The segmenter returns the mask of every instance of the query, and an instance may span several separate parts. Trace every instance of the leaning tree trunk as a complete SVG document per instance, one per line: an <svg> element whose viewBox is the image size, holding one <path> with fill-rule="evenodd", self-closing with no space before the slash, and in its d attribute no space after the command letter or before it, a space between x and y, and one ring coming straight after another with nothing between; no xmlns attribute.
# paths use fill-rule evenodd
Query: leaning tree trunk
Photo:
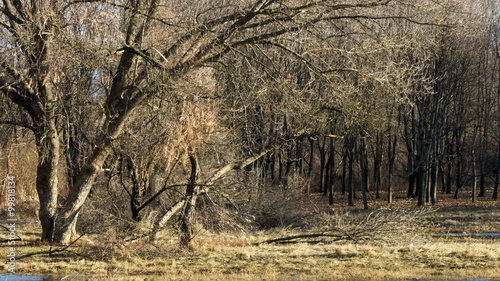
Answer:
<svg viewBox="0 0 500 281"><path fill-rule="evenodd" d="M111 151L111 147L108 145L105 146L96 150L92 155L88 164L84 167L71 188L68 197L56 218L55 223L55 227L53 235L53 241L58 244L68 245L76 236L76 223L80 210L88 196L98 174L101 172L104 162Z"/></svg>

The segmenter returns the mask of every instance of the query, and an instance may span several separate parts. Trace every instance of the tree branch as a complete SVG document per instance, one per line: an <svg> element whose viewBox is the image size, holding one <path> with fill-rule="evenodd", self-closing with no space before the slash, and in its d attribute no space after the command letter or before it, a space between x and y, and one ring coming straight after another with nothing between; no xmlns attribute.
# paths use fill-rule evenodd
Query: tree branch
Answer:
<svg viewBox="0 0 500 281"><path fill-rule="evenodd" d="M3 0L4 6L3 13L8 17L11 22L21 25L25 23L26 22L15 15L14 14L14 5L11 0Z"/></svg>
<svg viewBox="0 0 500 281"><path fill-rule="evenodd" d="M30 130L34 132L35 130L36 129L32 126L24 123L22 123L15 121L0 121L0 124L6 125L10 125L22 127Z"/></svg>

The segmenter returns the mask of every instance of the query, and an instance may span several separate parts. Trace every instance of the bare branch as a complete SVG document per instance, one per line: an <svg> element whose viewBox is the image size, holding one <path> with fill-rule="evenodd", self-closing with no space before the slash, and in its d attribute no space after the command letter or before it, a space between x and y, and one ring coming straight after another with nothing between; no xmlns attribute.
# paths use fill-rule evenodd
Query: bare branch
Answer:
<svg viewBox="0 0 500 281"><path fill-rule="evenodd" d="M3 0L4 6L3 13L8 17L11 22L17 24L21 25L25 23L25 21L16 16L14 10L14 5L11 0Z"/></svg>
<svg viewBox="0 0 500 281"><path fill-rule="evenodd" d="M127 51L137 55L144 59L147 62L153 66L160 69L165 69L165 68L162 63L157 60L148 54L143 51L139 50L136 48L132 46L127 45L117 50L116 53L119 53L123 51Z"/></svg>
<svg viewBox="0 0 500 281"><path fill-rule="evenodd" d="M25 123L23 123L15 121L0 121L0 124L9 125L17 126L25 128L30 130L34 132L35 130L36 129L32 126Z"/></svg>
<svg viewBox="0 0 500 281"><path fill-rule="evenodd" d="M21 73L8 63L7 61L0 57L0 67L4 68L7 73L13 78L14 78L16 82L12 84L18 84L22 87L24 92L26 92L30 95L33 96L33 100L39 102L41 101L34 97L37 97L35 93L35 92L30 85L24 78Z"/></svg>

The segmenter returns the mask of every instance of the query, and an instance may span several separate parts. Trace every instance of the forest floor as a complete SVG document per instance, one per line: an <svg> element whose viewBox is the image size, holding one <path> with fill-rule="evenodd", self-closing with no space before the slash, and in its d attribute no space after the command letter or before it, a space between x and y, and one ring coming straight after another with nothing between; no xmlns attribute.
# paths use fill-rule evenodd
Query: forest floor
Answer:
<svg viewBox="0 0 500 281"><path fill-rule="evenodd" d="M353 239L343 236L320 236L330 233L323 228L303 229L284 226L266 230L242 233L214 233L204 230L199 232L190 251L177 251L175 236L165 233L164 238L155 245L141 240L133 242L117 241L104 235L84 237L67 249L53 248L37 241L40 231L35 221L19 225L18 234L23 241L16 241L16 273L28 275L50 275L59 278L65 276L95 276L90 280L410 280L452 280L475 279L500 280L500 235L479 235L500 232L500 201L483 198L472 204L469 199L451 200L443 197L437 206L423 210L415 207L416 201L397 197L389 212L396 219L406 216L413 216L406 225L389 232L374 233L392 224L380 218L378 222L371 224L365 222L378 220L374 209L388 209L383 200L371 200L370 210L360 210L362 204L350 208L341 203L344 198L339 194L333 210L327 205L326 198L320 195L312 194L302 203L317 206L323 214L320 219L330 218L344 227L350 229ZM6 261L11 246L4 240L0 247L0 254ZM287 243L260 243L267 240L292 236L304 238L281 241ZM3 262L0 266L0 274L8 274L8 265ZM308 238L310 234L320 234L314 239ZM2 229L2 240L7 236Z"/></svg>

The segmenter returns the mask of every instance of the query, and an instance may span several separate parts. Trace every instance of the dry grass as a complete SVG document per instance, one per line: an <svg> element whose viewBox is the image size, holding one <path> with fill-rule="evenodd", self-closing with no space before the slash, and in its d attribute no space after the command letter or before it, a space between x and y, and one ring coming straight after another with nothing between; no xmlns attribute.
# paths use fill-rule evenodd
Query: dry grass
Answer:
<svg viewBox="0 0 500 281"><path fill-rule="evenodd" d="M220 280L392 280L415 279L466 279L473 278L500 279L500 237L496 238L460 236L448 234L457 230L483 230L480 226L485 225L488 229L500 225L500 210L489 208L468 210L462 209L420 213L416 216L405 215L411 225L416 219L431 220L431 224L413 228L402 228L392 234L403 234L406 230L408 235L400 235L399 240L392 238L388 241L375 237L351 241L304 243L309 241L291 244L254 244L268 239L305 233L305 230L281 228L251 233L212 233L201 229L190 251L177 251L175 235L164 233L164 238L156 246L141 240L134 242L117 241L98 235L83 238L67 251L51 255L37 255L18 260L17 273L35 274L100 276L104 279L129 280ZM20 231L23 241L17 246L17 256L47 250L50 246L36 242L37 225L22 225ZM367 215L363 212L340 216L320 217L324 222L321 227L336 225L345 228L362 223ZM387 212L387 216L372 216L372 221L366 225L372 228L378 218L378 224L388 224L396 213ZM5 242L0 249L0 256L6 256L8 247ZM6 264L0 264L0 271L6 272ZM382 236L389 234L381 232Z"/></svg>
<svg viewBox="0 0 500 281"><path fill-rule="evenodd" d="M128 257L114 258L105 261L91 260L75 256L37 257L19 261L18 272L29 273L62 275L66 274L104 276L136 276L138 281L141 275L150 278L157 276L164 280L205 280L210 279L233 280L388 280L410 279L477 278L493 279L499 277L500 267L500 251L497 240L472 240L457 241L450 239L440 239L436 241L414 244L392 246L367 243L308 244L251 246L246 244L262 239L248 236L240 237L208 237L203 237L203 246L189 253L166 252L155 257L143 257L133 254ZM136 245L128 248L134 252Z"/></svg>

